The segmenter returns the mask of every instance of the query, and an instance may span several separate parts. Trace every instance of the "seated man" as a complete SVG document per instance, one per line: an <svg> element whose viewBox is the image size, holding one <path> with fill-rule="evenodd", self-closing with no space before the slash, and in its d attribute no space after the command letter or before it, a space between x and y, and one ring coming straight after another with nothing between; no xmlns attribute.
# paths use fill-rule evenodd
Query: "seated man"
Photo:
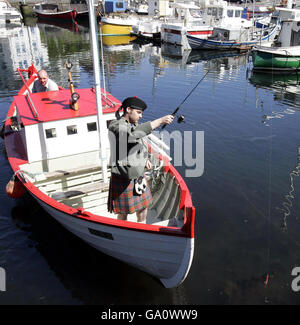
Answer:
<svg viewBox="0 0 300 325"><path fill-rule="evenodd" d="M32 93L42 92L53 91L59 90L59 89L56 83L48 77L48 73L44 70L40 70L38 73L38 79L34 82L32 90Z"/></svg>

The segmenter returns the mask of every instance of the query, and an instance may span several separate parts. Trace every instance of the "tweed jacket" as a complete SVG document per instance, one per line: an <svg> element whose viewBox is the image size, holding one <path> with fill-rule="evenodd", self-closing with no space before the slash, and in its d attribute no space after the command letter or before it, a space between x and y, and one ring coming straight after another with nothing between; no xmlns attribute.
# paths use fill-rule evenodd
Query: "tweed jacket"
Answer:
<svg viewBox="0 0 300 325"><path fill-rule="evenodd" d="M148 157L148 149L146 145L143 141L143 137L144 137L152 132L151 122L147 122L142 124L131 124L123 117L118 120L113 120L109 126L109 138L111 151L110 160L111 173L130 179L135 179L139 177L144 173L145 167Z"/></svg>

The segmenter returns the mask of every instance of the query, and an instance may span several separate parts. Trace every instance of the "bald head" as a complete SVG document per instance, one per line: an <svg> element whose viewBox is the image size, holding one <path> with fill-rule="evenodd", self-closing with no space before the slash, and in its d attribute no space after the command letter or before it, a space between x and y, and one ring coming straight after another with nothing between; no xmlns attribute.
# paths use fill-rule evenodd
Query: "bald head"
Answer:
<svg viewBox="0 0 300 325"><path fill-rule="evenodd" d="M48 73L44 70L40 70L38 73L38 77L39 81L41 84L41 85L45 86L47 83L49 76L48 78Z"/></svg>

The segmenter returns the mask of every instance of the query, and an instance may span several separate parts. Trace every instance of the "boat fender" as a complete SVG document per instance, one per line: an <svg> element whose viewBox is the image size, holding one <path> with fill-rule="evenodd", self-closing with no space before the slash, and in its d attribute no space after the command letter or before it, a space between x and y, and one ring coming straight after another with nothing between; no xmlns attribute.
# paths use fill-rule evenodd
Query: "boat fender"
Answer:
<svg viewBox="0 0 300 325"><path fill-rule="evenodd" d="M22 197L25 193L25 189L22 183L16 175L17 174L14 174L6 186L6 193L8 197L13 198L18 198Z"/></svg>

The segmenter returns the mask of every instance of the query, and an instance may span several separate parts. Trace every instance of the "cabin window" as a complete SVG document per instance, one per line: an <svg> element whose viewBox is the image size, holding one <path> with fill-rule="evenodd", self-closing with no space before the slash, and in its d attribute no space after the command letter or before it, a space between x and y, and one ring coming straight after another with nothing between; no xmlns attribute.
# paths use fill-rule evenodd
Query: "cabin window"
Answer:
<svg viewBox="0 0 300 325"><path fill-rule="evenodd" d="M75 125L69 125L71 126L67 126L67 133L68 135L77 134L77 126Z"/></svg>
<svg viewBox="0 0 300 325"><path fill-rule="evenodd" d="M217 15L217 8L212 8L212 14L215 18Z"/></svg>
<svg viewBox="0 0 300 325"><path fill-rule="evenodd" d="M116 8L123 8L123 2L116 2Z"/></svg>
<svg viewBox="0 0 300 325"><path fill-rule="evenodd" d="M233 10L228 10L227 13L228 18L229 17L233 17Z"/></svg>
<svg viewBox="0 0 300 325"><path fill-rule="evenodd" d="M207 11L207 15L211 15L212 13L212 8L208 8Z"/></svg>
<svg viewBox="0 0 300 325"><path fill-rule="evenodd" d="M240 10L236 10L235 13L235 17L240 17L241 15L241 11Z"/></svg>
<svg viewBox="0 0 300 325"><path fill-rule="evenodd" d="M51 129L47 129L45 130L46 138L53 138L57 136L56 133L56 129L54 128L49 128Z"/></svg>
<svg viewBox="0 0 300 325"><path fill-rule="evenodd" d="M222 17L223 13L223 8L218 8L218 17Z"/></svg>
<svg viewBox="0 0 300 325"><path fill-rule="evenodd" d="M200 18L202 15L200 10L196 9L190 9L190 13L192 17L196 18Z"/></svg>
<svg viewBox="0 0 300 325"><path fill-rule="evenodd" d="M88 132L96 131L97 129L97 123L95 122L90 122L92 123L87 123L87 128Z"/></svg>

